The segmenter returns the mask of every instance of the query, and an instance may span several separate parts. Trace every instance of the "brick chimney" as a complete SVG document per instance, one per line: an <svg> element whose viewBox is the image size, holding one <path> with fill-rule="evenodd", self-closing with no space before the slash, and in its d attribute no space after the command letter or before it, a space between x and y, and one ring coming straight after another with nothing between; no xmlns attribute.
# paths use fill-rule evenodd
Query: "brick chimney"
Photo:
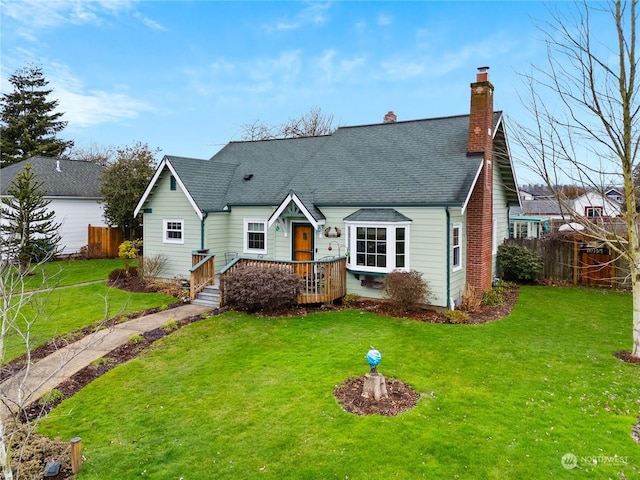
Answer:
<svg viewBox="0 0 640 480"><path fill-rule="evenodd" d="M493 155L493 97L494 87L489 81L488 71L489 67L479 67L476 82L471 83L471 96L467 156L471 158L482 158L482 168L467 206L467 241L466 274L467 285L483 290L491 289L492 271L493 213L492 209L493 179L492 165Z"/></svg>
<svg viewBox="0 0 640 480"><path fill-rule="evenodd" d="M397 119L397 117L393 111L389 111L384 117L384 123L396 123Z"/></svg>

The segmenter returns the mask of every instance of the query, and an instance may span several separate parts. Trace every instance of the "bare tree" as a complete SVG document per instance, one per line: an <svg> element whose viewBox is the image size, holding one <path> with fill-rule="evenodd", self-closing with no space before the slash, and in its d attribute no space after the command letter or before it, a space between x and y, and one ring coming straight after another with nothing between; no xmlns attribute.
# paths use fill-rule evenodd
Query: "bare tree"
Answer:
<svg viewBox="0 0 640 480"><path fill-rule="evenodd" d="M68 158L72 160L85 161L91 162L102 166L106 166L114 161L116 150L113 146L102 146L92 142L88 147L73 147L68 154Z"/></svg>
<svg viewBox="0 0 640 480"><path fill-rule="evenodd" d="M0 366L3 370L0 394L0 476L7 480L19 480L23 476L19 466L25 467L24 460L30 456L29 450L33 448L33 437L40 420L46 413L44 403L41 409L30 413L28 423L21 421L26 408L58 382L57 376L64 366L100 340L100 329L69 350L61 352L66 345L64 341L57 341L60 355L51 369L39 368L40 363L33 364L31 353L33 347L32 332L40 325L50 320L53 302L51 295L63 273L62 267L38 268L50 260L50 256L42 258L38 263L30 263L26 269L20 268L19 261L0 253ZM7 345L10 341L19 343L25 353L21 366L17 371L5 370ZM58 455L62 447L54 440L47 443ZM105 295L105 320L108 316L109 304ZM31 288L27 290L26 285L28 277Z"/></svg>
<svg viewBox="0 0 640 480"><path fill-rule="evenodd" d="M242 140L265 140L281 138L293 138L319 136L331 134L335 129L333 126L334 115L327 115L323 114L320 108L312 108L310 111L297 118L290 118L288 122L280 125L270 125L266 124L259 119L250 124L245 124L241 126L244 132L242 136Z"/></svg>
<svg viewBox="0 0 640 480"><path fill-rule="evenodd" d="M540 26L547 46L546 64L533 67L531 73L523 75L527 89L526 105L532 119L530 126L517 123L513 138L525 154L525 163L542 178L586 237L603 242L629 265L633 296L633 356L640 356L640 249L638 233L638 205L635 193L634 171L638 166L640 142L640 99L636 80L639 58L636 50L637 14L638 0L627 2L619 0L604 4L584 1L576 4L572 12L550 11L552 20ZM625 198L624 213L617 221L623 228L614 228L615 219L594 221L582 212L569 211L567 192L555 186L568 183L603 195L606 185L623 185Z"/></svg>

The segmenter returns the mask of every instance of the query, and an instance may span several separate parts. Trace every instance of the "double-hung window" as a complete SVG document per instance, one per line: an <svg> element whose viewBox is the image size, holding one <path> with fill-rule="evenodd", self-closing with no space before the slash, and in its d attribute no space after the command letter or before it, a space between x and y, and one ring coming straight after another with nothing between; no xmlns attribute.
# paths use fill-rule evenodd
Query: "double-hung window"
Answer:
<svg viewBox="0 0 640 480"><path fill-rule="evenodd" d="M244 244L243 252L246 253L267 254L266 220L244 220L244 237L243 246Z"/></svg>
<svg viewBox="0 0 640 480"><path fill-rule="evenodd" d="M401 217L402 221L394 222L355 221L365 215L375 220L374 213L359 211L360 215L353 214L354 220L347 217L345 221L347 232L347 244L350 254L348 260L350 270L375 273L389 273L395 270L409 270L409 224L410 220L394 211L395 216ZM382 217L390 217L389 211L377 212Z"/></svg>
<svg viewBox="0 0 640 480"><path fill-rule="evenodd" d="M452 243L451 241L452 249L451 259L452 261L452 270L455 271L462 269L462 225L463 224L457 223L452 225Z"/></svg>
<svg viewBox="0 0 640 480"><path fill-rule="evenodd" d="M163 219L163 243L169 243L184 244L184 219Z"/></svg>

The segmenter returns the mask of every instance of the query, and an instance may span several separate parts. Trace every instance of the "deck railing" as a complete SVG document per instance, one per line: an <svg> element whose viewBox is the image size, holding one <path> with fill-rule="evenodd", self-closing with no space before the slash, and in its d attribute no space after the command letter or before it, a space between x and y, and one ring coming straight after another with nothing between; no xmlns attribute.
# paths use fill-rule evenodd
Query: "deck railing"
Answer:
<svg viewBox="0 0 640 480"><path fill-rule="evenodd" d="M338 257L315 261L285 261L237 257L220 272L220 306L224 305L224 279L227 274L242 266L261 266L282 268L294 272L305 280L303 288L298 297L298 304L329 303L346 295L346 257Z"/></svg>
<svg viewBox="0 0 640 480"><path fill-rule="evenodd" d="M192 267L190 270L190 299L194 300L201 291L208 285L213 285L215 281L215 275L214 270L215 264L214 255L205 252L195 251L192 254Z"/></svg>

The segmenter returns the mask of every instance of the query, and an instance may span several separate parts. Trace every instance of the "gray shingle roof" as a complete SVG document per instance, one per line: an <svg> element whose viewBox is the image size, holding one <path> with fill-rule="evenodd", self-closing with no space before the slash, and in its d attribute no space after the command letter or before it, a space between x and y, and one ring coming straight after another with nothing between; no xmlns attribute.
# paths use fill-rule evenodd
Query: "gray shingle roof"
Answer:
<svg viewBox="0 0 640 480"><path fill-rule="evenodd" d="M388 208L363 208L365 209L360 209L344 218L345 221L358 222L391 222L395 223L400 222L410 222L412 220L394 209Z"/></svg>
<svg viewBox="0 0 640 480"><path fill-rule="evenodd" d="M30 164L37 180L43 182L42 189L47 196L62 197L97 198L102 198L100 191L104 167L90 162L77 161L47 157L34 157L5 167L0 170L0 194L5 195L10 187L13 180L24 168L26 164ZM60 167L58 172L57 165Z"/></svg>
<svg viewBox="0 0 640 480"><path fill-rule="evenodd" d="M448 205L461 206L465 201L482 161L480 157L467 157L469 115L449 117L339 128L330 136L239 142L231 142L209 160L188 159L177 157L166 157L179 175L197 204L204 211L219 211L226 205L277 205L292 190L309 206L350 206L373 207ZM498 111L494 117L496 122L502 117Z"/></svg>

